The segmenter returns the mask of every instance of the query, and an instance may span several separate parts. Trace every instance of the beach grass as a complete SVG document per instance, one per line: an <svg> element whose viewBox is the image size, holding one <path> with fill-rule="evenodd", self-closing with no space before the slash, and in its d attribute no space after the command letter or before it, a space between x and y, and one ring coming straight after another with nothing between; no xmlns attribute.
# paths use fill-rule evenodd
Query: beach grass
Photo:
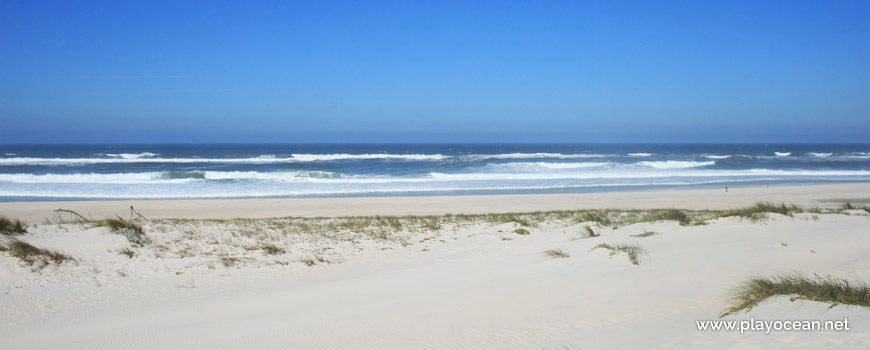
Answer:
<svg viewBox="0 0 870 350"><path fill-rule="evenodd" d="M633 237L643 238L658 235L661 233L650 231L646 231L644 232L639 234L631 235Z"/></svg>
<svg viewBox="0 0 870 350"><path fill-rule="evenodd" d="M600 248L606 249L610 250L610 255L612 256L616 254L621 252L626 254L633 265L639 265L639 256L646 254L646 251L641 247L637 245L622 244L610 245L612 244L601 243L592 248L590 251Z"/></svg>
<svg viewBox="0 0 870 350"><path fill-rule="evenodd" d="M595 232L593 228L587 225L583 227L586 235L586 238L597 237L599 236L599 234Z"/></svg>
<svg viewBox="0 0 870 350"><path fill-rule="evenodd" d="M766 218L768 213L774 213L792 217L794 212L803 212L797 206L787 206L783 203L779 205L767 202L759 202L753 206L739 209L723 211L719 215L719 217L730 217L734 216L739 217L753 221L757 221Z"/></svg>
<svg viewBox="0 0 870 350"><path fill-rule="evenodd" d="M114 232L123 235L133 244L139 246L150 243L150 239L145 234L143 226L131 221L125 220L121 218L109 218L92 223L93 227L105 227L109 228Z"/></svg>
<svg viewBox="0 0 870 350"><path fill-rule="evenodd" d="M744 310L748 313L754 307L766 299L775 295L791 296L790 300L810 300L831 303L831 307L842 304L870 307L870 288L865 281L854 281L829 275L824 277L816 275L812 279L796 273L771 276L766 278L760 277L751 278L741 283L733 292L731 299L732 305L719 316L723 317Z"/></svg>
<svg viewBox="0 0 870 350"><path fill-rule="evenodd" d="M26 228L26 224L20 220L16 219L11 219L4 216L0 216L0 234L13 235L17 235L27 233Z"/></svg>
<svg viewBox="0 0 870 350"><path fill-rule="evenodd" d="M681 210L671 208L673 209L669 209L654 211L646 215L641 221L677 221L680 225L684 226L689 225L692 221L692 219L686 211Z"/></svg>
<svg viewBox="0 0 870 350"><path fill-rule="evenodd" d="M842 207L843 210L862 210L868 213L870 213L870 206L861 206L855 205L850 202L845 202Z"/></svg>
<svg viewBox="0 0 870 350"><path fill-rule="evenodd" d="M544 253L547 257L554 258L566 258L570 257L570 254L560 249L552 249L544 252Z"/></svg>
<svg viewBox="0 0 870 350"><path fill-rule="evenodd" d="M6 252L10 255L17 258L21 261L28 265L32 265L40 260L46 263L53 262L58 265L66 261L74 260L72 257L53 250L39 248L31 244L13 237L6 237L0 245L0 252Z"/></svg>
<svg viewBox="0 0 870 350"><path fill-rule="evenodd" d="M125 248L122 248L117 251L119 255L124 255L131 259L137 255L137 253L128 247L123 247Z"/></svg>

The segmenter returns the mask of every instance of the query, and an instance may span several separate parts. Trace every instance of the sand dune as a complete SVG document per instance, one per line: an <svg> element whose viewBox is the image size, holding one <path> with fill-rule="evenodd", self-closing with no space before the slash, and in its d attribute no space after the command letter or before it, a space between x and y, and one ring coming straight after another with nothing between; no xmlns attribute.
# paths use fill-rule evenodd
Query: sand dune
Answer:
<svg viewBox="0 0 870 350"><path fill-rule="evenodd" d="M870 341L870 309L773 297L750 311L726 316L724 320L850 320L851 331L747 333L697 330L695 320L714 320L727 306L730 289L745 278L792 271L870 280L869 216L863 210L836 213L767 214L768 218L757 222L735 217L709 219L706 225L682 226L673 221L642 222L611 228L567 218L520 224L526 217L516 217L516 222L455 221L407 223L382 235L379 226L347 230L318 221L237 220L233 221L155 221L144 226L153 243L139 248L108 229L71 224L32 226L21 239L40 247L59 250L79 260L36 269L8 256L0 256L0 318L0 348L141 349L165 348L386 349L524 349L712 348L716 349L865 347ZM866 185L848 187L820 195L816 186L787 202L817 201L839 196L867 199ZM609 255L608 250L592 248L601 243L638 245L646 249L636 266L623 254ZM272 241L286 251L268 255L254 245ZM556 259L544 254L549 249L560 249L570 256ZM586 225L592 225L601 236L583 238ZM136 253L131 259L117 251L128 247ZM531 231L527 236L512 232L522 226ZM659 234L636 238L637 234L652 231ZM313 267L301 262L313 258ZM228 265L225 258L238 258Z"/></svg>

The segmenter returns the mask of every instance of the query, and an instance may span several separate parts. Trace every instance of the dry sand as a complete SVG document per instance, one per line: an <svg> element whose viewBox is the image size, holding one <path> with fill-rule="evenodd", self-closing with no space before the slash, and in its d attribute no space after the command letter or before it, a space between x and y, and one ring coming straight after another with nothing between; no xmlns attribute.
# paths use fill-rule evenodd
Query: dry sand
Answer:
<svg viewBox="0 0 870 350"><path fill-rule="evenodd" d="M473 223L463 226L445 225L429 229L411 225L384 237L366 229L309 233L280 230L289 221L157 222L145 225L153 244L134 249L133 259L117 253L131 243L106 229L72 225L34 225L21 239L41 247L59 250L76 258L79 262L35 268L6 255L0 256L0 348L5 349L537 349L675 349L698 348L725 349L866 348L870 341L870 309L774 297L748 312L727 316L724 320L849 320L850 331L778 332L697 331L696 320L714 320L727 307L729 290L747 277L788 272L828 274L870 282L870 218L866 211L854 210L836 214L771 215L760 223L732 217L712 220L705 226L681 226L671 221L596 228L600 236L581 239L586 223L555 220L528 227L530 235L512 233L520 223ZM794 203L807 206L839 206L832 199L868 200L869 184L730 189L728 202L722 190L523 196L462 197L424 197L135 202L136 208L153 217L316 216L464 212L490 212L591 208L722 208L743 206L759 201ZM129 202L76 202L72 203L3 203L0 213L40 221L58 206L99 216L125 211ZM611 256L604 249L590 250L599 243L641 245L646 251L636 267L622 254ZM287 250L274 256L248 248L271 241ZM543 252L560 248L570 257L553 260ZM632 236L648 231L659 234L643 238ZM301 262L313 258L314 267Z"/></svg>
<svg viewBox="0 0 870 350"><path fill-rule="evenodd" d="M0 214L40 223L53 215L52 210L60 208L74 210L92 218L102 218L128 214L131 205L150 218L211 218L316 217L394 215L428 215L501 212L519 212L607 208L634 209L657 208L708 209L725 209L749 206L759 202L795 204L805 207L822 207L837 206L845 200L867 203L870 199L870 183L849 184L729 188L727 195L724 189L593 193L521 195L441 196L399 197L301 198L255 199L177 200L18 202L0 203Z"/></svg>

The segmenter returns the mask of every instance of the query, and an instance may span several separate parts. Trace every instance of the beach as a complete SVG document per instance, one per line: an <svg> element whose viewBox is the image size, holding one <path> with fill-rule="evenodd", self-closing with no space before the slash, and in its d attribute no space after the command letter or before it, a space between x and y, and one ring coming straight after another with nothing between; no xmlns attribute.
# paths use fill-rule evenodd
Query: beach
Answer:
<svg viewBox="0 0 870 350"><path fill-rule="evenodd" d="M748 279L788 274L830 276L856 281L870 281L870 211L870 182L823 185L741 187L685 190L545 194L183 200L139 200L0 203L0 214L28 222L27 233L10 236L43 249L60 252L71 259L58 262L37 259L31 264L8 254L0 254L0 348L17 349L191 348L340 349L605 349L634 348L671 349L696 348L729 349L861 348L870 342L870 308L775 295L751 307L732 310L734 290ZM699 322L716 321L749 322L848 321L849 330L699 330ZM149 242L139 243L95 222L117 216L140 224ZM68 214L58 216L54 209L74 210L95 223L78 223ZM736 210L751 207L759 210L750 214Z"/></svg>

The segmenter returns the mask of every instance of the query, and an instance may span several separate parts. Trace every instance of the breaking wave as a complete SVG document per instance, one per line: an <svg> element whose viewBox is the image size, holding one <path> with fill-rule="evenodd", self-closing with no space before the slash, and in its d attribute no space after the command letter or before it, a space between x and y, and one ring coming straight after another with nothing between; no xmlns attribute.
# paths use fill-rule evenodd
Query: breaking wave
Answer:
<svg viewBox="0 0 870 350"><path fill-rule="evenodd" d="M658 169L676 169L691 168L709 166L716 165L715 161L698 162L694 161L677 161L669 160L667 161L646 161L638 162L637 164L642 166L655 168Z"/></svg>

